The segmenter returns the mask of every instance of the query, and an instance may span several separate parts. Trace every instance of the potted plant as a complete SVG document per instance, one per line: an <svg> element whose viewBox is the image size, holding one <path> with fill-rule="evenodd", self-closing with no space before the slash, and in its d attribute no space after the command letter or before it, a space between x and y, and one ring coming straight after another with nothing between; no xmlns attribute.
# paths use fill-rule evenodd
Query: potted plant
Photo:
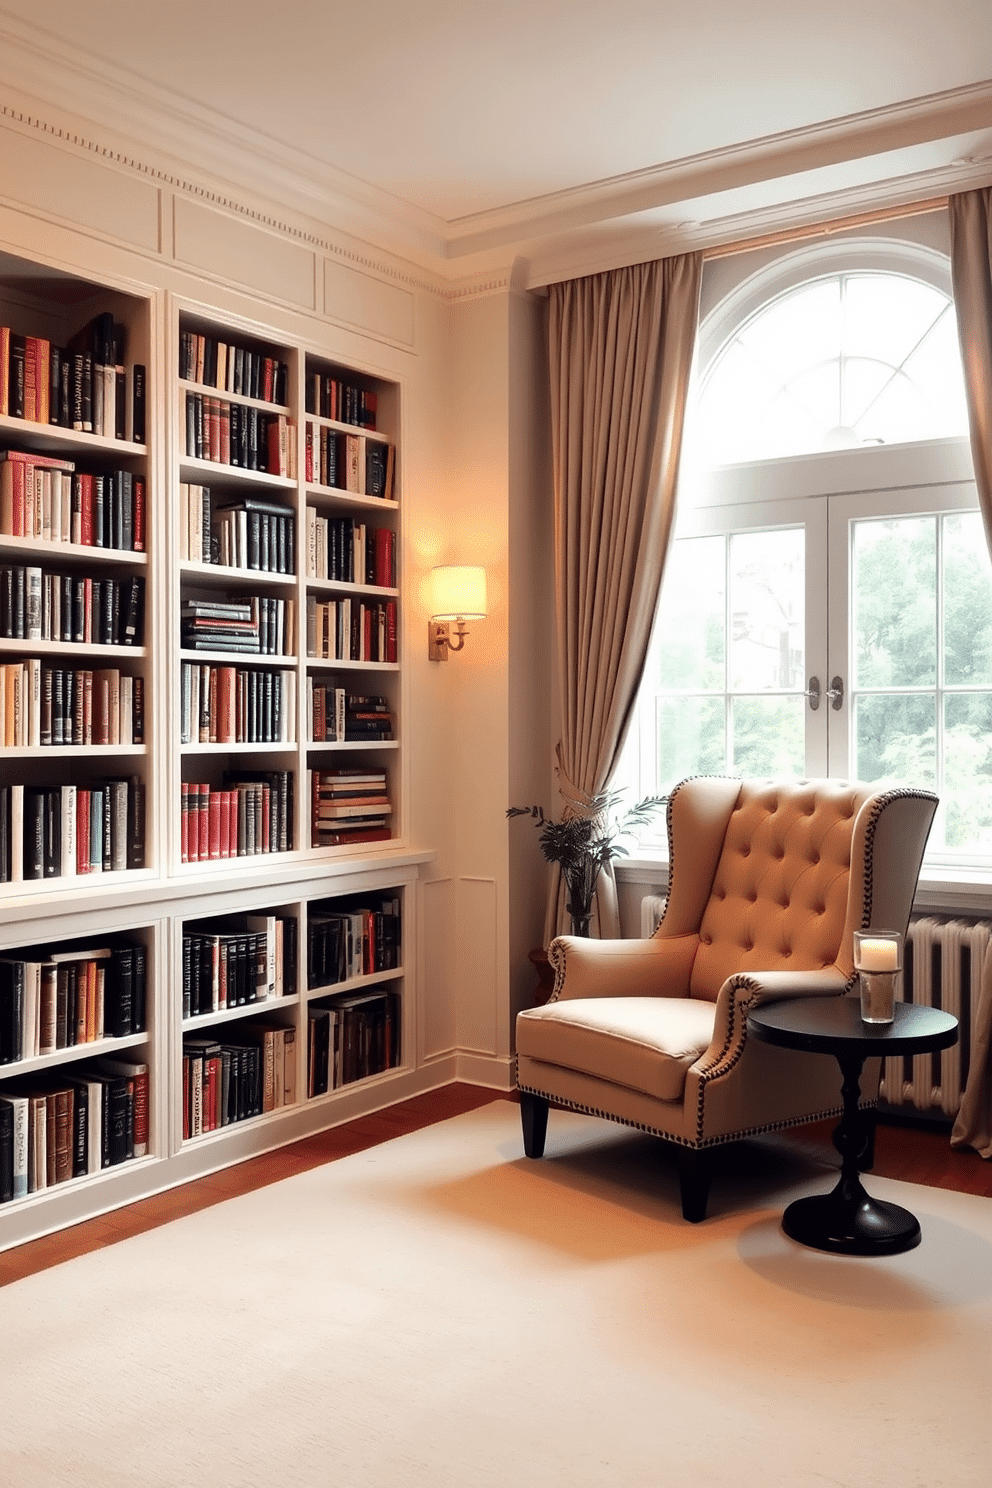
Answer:
<svg viewBox="0 0 992 1488"><path fill-rule="evenodd" d="M538 840L544 859L559 865L568 896L566 906L574 935L587 937L597 881L604 865L617 857L628 855L620 840L648 822L668 802L665 796L647 796L631 807L618 819L612 819L611 814L623 798L622 790L600 794L593 801L593 814L586 816L567 816L556 822L546 817L541 806L512 807L507 810L507 818L525 815L531 817L538 828Z"/></svg>

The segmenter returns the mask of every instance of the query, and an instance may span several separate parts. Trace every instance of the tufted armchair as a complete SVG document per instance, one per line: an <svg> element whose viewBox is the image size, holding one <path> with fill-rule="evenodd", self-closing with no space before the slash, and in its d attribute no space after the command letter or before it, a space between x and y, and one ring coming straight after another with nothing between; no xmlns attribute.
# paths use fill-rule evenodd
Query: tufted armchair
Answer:
<svg viewBox="0 0 992 1488"><path fill-rule="evenodd" d="M926 792L828 780L774 782L697 776L674 788L667 806L671 880L663 921L650 939L596 941L562 935L548 949L556 983L549 1003L517 1015L517 1061L525 1153L542 1157L550 1103L614 1120L666 1138L678 1148L683 1216L694 1222L705 1218L714 1147L747 1136L836 1115L842 1107L835 1060L789 1051L747 1038L747 1017L752 1006L782 997L841 996L854 988L853 931L870 928L906 929L937 798ZM866 1069L867 1104L873 1099Z"/></svg>

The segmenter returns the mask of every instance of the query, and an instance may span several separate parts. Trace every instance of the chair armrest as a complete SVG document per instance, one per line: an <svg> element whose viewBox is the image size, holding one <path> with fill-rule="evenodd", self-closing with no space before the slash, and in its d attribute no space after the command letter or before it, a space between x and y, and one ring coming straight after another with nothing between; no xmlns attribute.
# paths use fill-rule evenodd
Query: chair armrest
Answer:
<svg viewBox="0 0 992 1488"><path fill-rule="evenodd" d="M712 1040L708 1048L690 1068L693 1073L710 1080L729 1070L739 1059L747 1037L747 1019L751 1010L760 1004L786 999L843 995L851 985L839 968L831 966L819 971L737 973L726 980L718 995Z"/></svg>
<svg viewBox="0 0 992 1488"><path fill-rule="evenodd" d="M639 996L684 997L688 995L689 978L699 939L694 934L681 937L601 940L570 936L557 936L548 949L549 961L555 972L555 985L550 1001L565 999Z"/></svg>

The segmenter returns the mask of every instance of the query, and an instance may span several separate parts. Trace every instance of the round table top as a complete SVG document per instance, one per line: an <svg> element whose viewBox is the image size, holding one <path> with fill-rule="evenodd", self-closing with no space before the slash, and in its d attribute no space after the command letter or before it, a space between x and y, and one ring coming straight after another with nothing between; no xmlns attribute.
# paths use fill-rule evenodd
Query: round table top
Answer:
<svg viewBox="0 0 992 1488"><path fill-rule="evenodd" d="M895 1002L893 1023L869 1024L861 1019L859 996L851 995L788 999L762 1004L749 1013L748 1026L754 1036L767 1043L810 1052L872 1055L913 1054L949 1047L957 1041L959 1021L951 1014L931 1007Z"/></svg>

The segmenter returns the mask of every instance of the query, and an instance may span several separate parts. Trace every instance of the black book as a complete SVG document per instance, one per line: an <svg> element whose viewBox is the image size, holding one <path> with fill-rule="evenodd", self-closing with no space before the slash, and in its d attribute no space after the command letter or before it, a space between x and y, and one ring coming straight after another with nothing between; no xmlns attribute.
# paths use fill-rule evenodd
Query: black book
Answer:
<svg viewBox="0 0 992 1488"><path fill-rule="evenodd" d="M132 947L125 947L115 951L108 968L105 991L104 1020L105 1034L117 1038L125 1037L134 1031L133 1022L134 959Z"/></svg>
<svg viewBox="0 0 992 1488"><path fill-rule="evenodd" d="M114 389L115 401L115 437L123 441L126 436L127 398L127 379L123 365L115 365Z"/></svg>
<svg viewBox="0 0 992 1488"><path fill-rule="evenodd" d="M25 340L23 336L12 333L10 337L10 348L9 353L10 361L9 378L8 409L10 416L23 418L25 403L25 359L26 351Z"/></svg>
<svg viewBox="0 0 992 1488"><path fill-rule="evenodd" d="M45 791L40 788L27 788L24 793L23 813L24 819L24 854L23 871L25 880L42 879L45 875Z"/></svg>
<svg viewBox="0 0 992 1488"><path fill-rule="evenodd" d="M73 1083L72 1176L77 1177L85 1175L87 1171L89 1103L89 1090L85 1081L81 1080Z"/></svg>
<svg viewBox="0 0 992 1488"><path fill-rule="evenodd" d="M142 444L146 443L146 367L141 364L135 364L131 371L131 404L132 426L131 437L133 442Z"/></svg>
<svg viewBox="0 0 992 1488"><path fill-rule="evenodd" d="M145 782L139 777L132 777L128 784L127 805L127 831L126 868L132 870L144 867L145 851L145 819L146 791Z"/></svg>
<svg viewBox="0 0 992 1488"><path fill-rule="evenodd" d="M117 1165L127 1159L129 1088L130 1083L127 1078L99 1075L95 1077L103 1087L103 1122L102 1167ZM131 1118L133 1122L133 1096Z"/></svg>
<svg viewBox="0 0 992 1488"><path fill-rule="evenodd" d="M134 1033L144 1032L147 1026L147 951L144 944L138 943L133 948L133 984L132 1029Z"/></svg>
<svg viewBox="0 0 992 1488"><path fill-rule="evenodd" d="M44 877L60 877L62 872L61 829L61 795L58 788L52 787L44 790Z"/></svg>
<svg viewBox="0 0 992 1488"><path fill-rule="evenodd" d="M0 1064L18 1062L22 1058L23 1036L24 963L17 960L0 961Z"/></svg>
<svg viewBox="0 0 992 1488"><path fill-rule="evenodd" d="M143 582L140 578L133 576L124 582L125 593L121 607L123 620L120 643L127 646L137 646L141 644L141 618L143 591Z"/></svg>
<svg viewBox="0 0 992 1488"><path fill-rule="evenodd" d="M49 422L57 426L60 422L60 407L62 360L65 355L61 348L52 343L49 354Z"/></svg>
<svg viewBox="0 0 992 1488"><path fill-rule="evenodd" d="M58 418L59 426L73 428L73 357L67 350L61 349L59 360Z"/></svg>

